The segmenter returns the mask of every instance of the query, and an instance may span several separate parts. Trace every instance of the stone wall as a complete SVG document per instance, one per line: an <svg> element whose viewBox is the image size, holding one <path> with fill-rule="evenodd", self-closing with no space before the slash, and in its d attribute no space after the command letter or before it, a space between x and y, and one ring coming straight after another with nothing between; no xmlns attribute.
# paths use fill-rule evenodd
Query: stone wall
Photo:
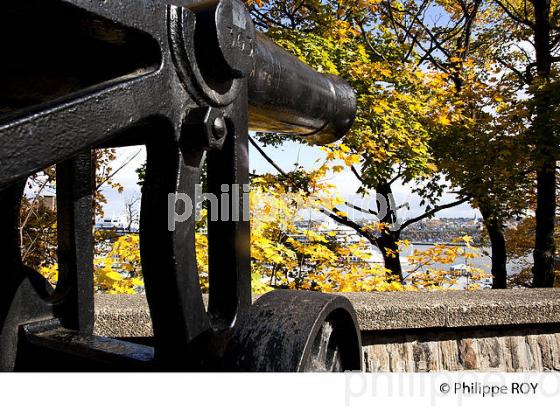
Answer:
<svg viewBox="0 0 560 410"><path fill-rule="evenodd" d="M458 330L442 330L430 331L414 334L377 335L371 331L363 334L365 370L369 372L396 372L459 371L469 370L478 371L501 371L505 372L522 371L545 371L560 370L560 328L529 328L525 329L498 328L494 329L473 329L465 332Z"/></svg>
<svg viewBox="0 0 560 410"><path fill-rule="evenodd" d="M355 307L362 332L365 370L371 372L474 371L560 371L560 289L522 289L517 290L496 290L468 291L347 294Z"/></svg>
<svg viewBox="0 0 560 410"><path fill-rule="evenodd" d="M364 358L364 369L369 372L478 371L560 371L560 290L550 289L527 289L523 290L504 290L425 292L351 293L343 294L350 299L355 307L362 335ZM99 295L96 300L96 315L95 332L100 335L116 337L146 337L152 334L149 312L144 295Z"/></svg>

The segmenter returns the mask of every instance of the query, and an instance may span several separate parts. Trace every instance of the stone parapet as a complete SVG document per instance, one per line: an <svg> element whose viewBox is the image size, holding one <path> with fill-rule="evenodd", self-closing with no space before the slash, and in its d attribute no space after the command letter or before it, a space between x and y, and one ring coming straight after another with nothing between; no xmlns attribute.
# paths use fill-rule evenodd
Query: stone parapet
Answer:
<svg viewBox="0 0 560 410"><path fill-rule="evenodd" d="M409 292L345 293L355 308L362 333L365 370L390 372L403 371L421 372L428 371L541 371L560 370L560 289L521 289L515 290L453 291L443 292ZM149 311L144 295L96 295L95 334L114 337L150 337L152 333Z"/></svg>

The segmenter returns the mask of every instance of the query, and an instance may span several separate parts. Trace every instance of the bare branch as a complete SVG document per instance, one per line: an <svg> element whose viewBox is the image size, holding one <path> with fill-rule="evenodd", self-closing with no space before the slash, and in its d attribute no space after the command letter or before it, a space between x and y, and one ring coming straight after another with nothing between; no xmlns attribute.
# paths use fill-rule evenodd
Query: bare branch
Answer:
<svg viewBox="0 0 560 410"><path fill-rule="evenodd" d="M496 60L502 65L507 68L514 74L524 83L530 85L532 82L532 76L530 71L534 64L529 64L526 68L526 69L525 73L524 73L515 67L499 57L496 57Z"/></svg>
<svg viewBox="0 0 560 410"><path fill-rule="evenodd" d="M115 170L109 174L99 182L96 186L96 191L97 191L106 183L111 179L119 172L130 163L133 159L137 157L141 151L142 150L138 150L137 152L129 157Z"/></svg>
<svg viewBox="0 0 560 410"><path fill-rule="evenodd" d="M402 167L402 162L399 166L398 170L396 174L388 183L388 185L392 185L395 182L400 178L403 176Z"/></svg>
<svg viewBox="0 0 560 410"><path fill-rule="evenodd" d="M402 223L400 229L401 231L406 228L406 227L419 221L428 218L432 216L436 213L442 210L454 207L463 203L469 199L465 197L466 198L461 198L453 202L442 205L437 206L426 212L414 218L412 218Z"/></svg>
<svg viewBox="0 0 560 410"><path fill-rule="evenodd" d="M371 209L368 209L362 208L352 203L345 201L345 205L358 211L364 213L370 214L376 216L377 216L378 213L375 211Z"/></svg>
<svg viewBox="0 0 560 410"><path fill-rule="evenodd" d="M288 175L272 158L267 155L264 151L256 142L250 135L249 137L249 141L267 162L273 166L280 174L284 176L288 176Z"/></svg>
<svg viewBox="0 0 560 410"><path fill-rule="evenodd" d="M364 28L362 24L361 23L357 25L361 28L360 29L361 35L364 41L370 50L373 54L374 59L383 61L387 61L384 55L378 51L377 50L376 48L367 37L367 32Z"/></svg>
<svg viewBox="0 0 560 410"><path fill-rule="evenodd" d="M328 216L335 221L349 227L353 228L357 233L371 241L367 234L363 231L363 227L359 224L340 214L341 211L337 208L333 208L331 211L325 208L322 208L318 210L324 214ZM288 174L270 158L251 136L249 136L249 141L257 150L261 154L265 160L271 164L280 174L284 176L288 176Z"/></svg>
<svg viewBox="0 0 560 410"><path fill-rule="evenodd" d="M364 227L352 220L337 213L341 212L335 208L333 211L323 208L318 210L320 212L337 222L341 224L349 227L353 229L361 236L372 242L377 246L375 239L374 239L363 230Z"/></svg>

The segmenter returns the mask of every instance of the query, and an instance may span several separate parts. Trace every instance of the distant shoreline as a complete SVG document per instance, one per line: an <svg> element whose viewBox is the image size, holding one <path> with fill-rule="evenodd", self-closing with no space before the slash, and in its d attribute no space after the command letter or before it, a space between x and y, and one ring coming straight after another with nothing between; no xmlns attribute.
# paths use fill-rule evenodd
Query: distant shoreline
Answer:
<svg viewBox="0 0 560 410"><path fill-rule="evenodd" d="M437 245L456 246L467 246L467 245L463 243L445 242L410 242L411 245L427 245L432 246ZM481 244L473 243L472 245L476 247L484 246Z"/></svg>

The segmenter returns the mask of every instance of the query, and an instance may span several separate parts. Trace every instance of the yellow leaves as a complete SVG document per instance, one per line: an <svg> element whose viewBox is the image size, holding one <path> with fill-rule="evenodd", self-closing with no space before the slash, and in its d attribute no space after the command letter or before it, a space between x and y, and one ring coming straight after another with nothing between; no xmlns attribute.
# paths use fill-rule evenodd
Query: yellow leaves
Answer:
<svg viewBox="0 0 560 410"><path fill-rule="evenodd" d="M351 154L349 155L344 157L343 159L345 164L349 167L353 165L359 164L361 161L361 156L357 154Z"/></svg>
<svg viewBox="0 0 560 410"><path fill-rule="evenodd" d="M402 250L403 249L407 249L409 248L411 244L409 240L405 239L406 240L400 240L396 242L397 246Z"/></svg>
<svg viewBox="0 0 560 410"><path fill-rule="evenodd" d="M385 77L390 77L392 75L392 71L389 69L385 67L381 67L383 68L379 68L378 73Z"/></svg>
<svg viewBox="0 0 560 410"><path fill-rule="evenodd" d="M452 240L453 243L463 243L468 246L473 242L473 240L472 236L466 235L459 237Z"/></svg>
<svg viewBox="0 0 560 410"><path fill-rule="evenodd" d="M391 110L391 107L390 107L388 102L383 100L378 100L376 106L373 107L374 112L378 114L382 114Z"/></svg>
<svg viewBox="0 0 560 410"><path fill-rule="evenodd" d="M252 269L251 277L252 291L253 294L262 294L270 291L274 289L267 285L263 279L264 279L264 275L257 269Z"/></svg>
<svg viewBox="0 0 560 410"><path fill-rule="evenodd" d="M385 231L389 230L391 228L391 224L380 222L374 221L370 223L365 225L364 226L364 230L375 234L375 237L376 236L382 232Z"/></svg>
<svg viewBox="0 0 560 410"><path fill-rule="evenodd" d="M56 284L58 280L58 265L56 262L55 264L48 266L44 266L40 267L39 272L42 276L46 278L52 285L56 285Z"/></svg>
<svg viewBox="0 0 560 410"><path fill-rule="evenodd" d="M326 243L328 243L328 241L324 235L313 230L305 230L301 233L306 236L307 240L315 242Z"/></svg>
<svg viewBox="0 0 560 410"><path fill-rule="evenodd" d="M451 124L451 120L445 115L441 115L437 117L438 123L444 126L448 126Z"/></svg>
<svg viewBox="0 0 560 410"><path fill-rule="evenodd" d="M451 288L458 284L461 277L465 280L467 285L472 285L472 282L477 282L492 277L482 269L473 265L472 262L481 256L480 251L472 246L472 237L466 235L462 237L456 238L452 241L453 245L445 244L437 244L422 251L416 250L412 255L408 257L408 262L411 266L406 280L418 288L429 290L435 290ZM443 265L452 265L447 269L439 268Z"/></svg>
<svg viewBox="0 0 560 410"><path fill-rule="evenodd" d="M337 20L334 25L334 29L331 32L332 39L337 42L338 45L343 45L348 43L356 37L360 35L360 31L356 27L352 26L349 22L342 20Z"/></svg>
<svg viewBox="0 0 560 410"><path fill-rule="evenodd" d="M364 9L374 12L377 8L381 2L381 0L364 0L352 1L342 0L338 3L339 5L336 15L340 18L346 14L350 14L354 15L358 13L363 13Z"/></svg>
<svg viewBox="0 0 560 410"><path fill-rule="evenodd" d="M143 281L141 278L141 273L138 235L133 234L120 236L112 245L110 250L105 254L96 256L94 260L94 282L96 290L111 294L131 294L136 293L136 288L143 287ZM40 268L39 272L54 285L58 279L58 266L56 263L50 266L45 266Z"/></svg>
<svg viewBox="0 0 560 410"><path fill-rule="evenodd" d="M346 144L342 143L341 142L338 146L338 149L343 153L350 153L351 149Z"/></svg>
<svg viewBox="0 0 560 410"><path fill-rule="evenodd" d="M333 267L321 271L321 273L309 273L300 284L293 283L289 286L294 288L327 292L360 292L383 291L402 290L406 288L402 285L398 284L391 285L386 280L387 272L385 268L381 265L376 264L372 266L365 264L356 264L346 263L346 266Z"/></svg>
<svg viewBox="0 0 560 410"><path fill-rule="evenodd" d="M437 172L438 170L438 168L436 164L431 162L427 162L429 163L426 163L426 167L428 172L428 174Z"/></svg>
<svg viewBox="0 0 560 410"><path fill-rule="evenodd" d="M339 233L314 221L305 221L298 213L298 206L311 203L302 192L292 192L287 197L282 190L272 187L265 192L259 187L255 187L250 195L253 204L251 224L252 228L251 243L252 271L258 275L268 277L268 282L273 286L328 292L401 290L407 288L397 283L388 285L387 271L382 264L371 263L371 246L363 241L346 243L342 238L338 237ZM351 155L351 150L343 144L335 155L338 157ZM331 191L323 193L325 198L336 197ZM277 206L283 207L281 213L272 211ZM346 215L342 211L338 215Z"/></svg>
<svg viewBox="0 0 560 410"><path fill-rule="evenodd" d="M351 150L347 145L343 144L328 146L321 149L326 152L326 156L327 164L321 169L324 171L323 175L316 175L319 176L326 176L326 171L330 170L334 172L342 172L344 168L338 162L329 167L329 163L336 161L341 161L348 167L361 163L362 157L359 153L353 152Z"/></svg>
<svg viewBox="0 0 560 410"><path fill-rule="evenodd" d="M101 267L96 270L94 276L96 285L98 289L110 294L132 294L136 293L132 281L132 279L126 278L116 271L111 269L110 267Z"/></svg>
<svg viewBox="0 0 560 410"><path fill-rule="evenodd" d="M260 238L251 244L256 248L256 252L254 257L259 257L266 261L270 263L279 264L283 264L283 263L294 259L296 255L294 251L291 250L282 244L271 241L264 238Z"/></svg>
<svg viewBox="0 0 560 410"><path fill-rule="evenodd" d="M104 281L120 281L123 279L120 274L112 270L110 270L102 269L100 275L99 275L103 280Z"/></svg>
<svg viewBox="0 0 560 410"><path fill-rule="evenodd" d="M395 250L385 247L384 249L384 253L390 258L395 258L398 256L399 252Z"/></svg>
<svg viewBox="0 0 560 410"><path fill-rule="evenodd" d="M144 286L141 277L141 269L139 247L139 235L135 234L130 234L118 237L107 254L101 256L97 256L94 261L94 278L96 288L100 291L112 294L132 294L136 293L136 288Z"/></svg>

